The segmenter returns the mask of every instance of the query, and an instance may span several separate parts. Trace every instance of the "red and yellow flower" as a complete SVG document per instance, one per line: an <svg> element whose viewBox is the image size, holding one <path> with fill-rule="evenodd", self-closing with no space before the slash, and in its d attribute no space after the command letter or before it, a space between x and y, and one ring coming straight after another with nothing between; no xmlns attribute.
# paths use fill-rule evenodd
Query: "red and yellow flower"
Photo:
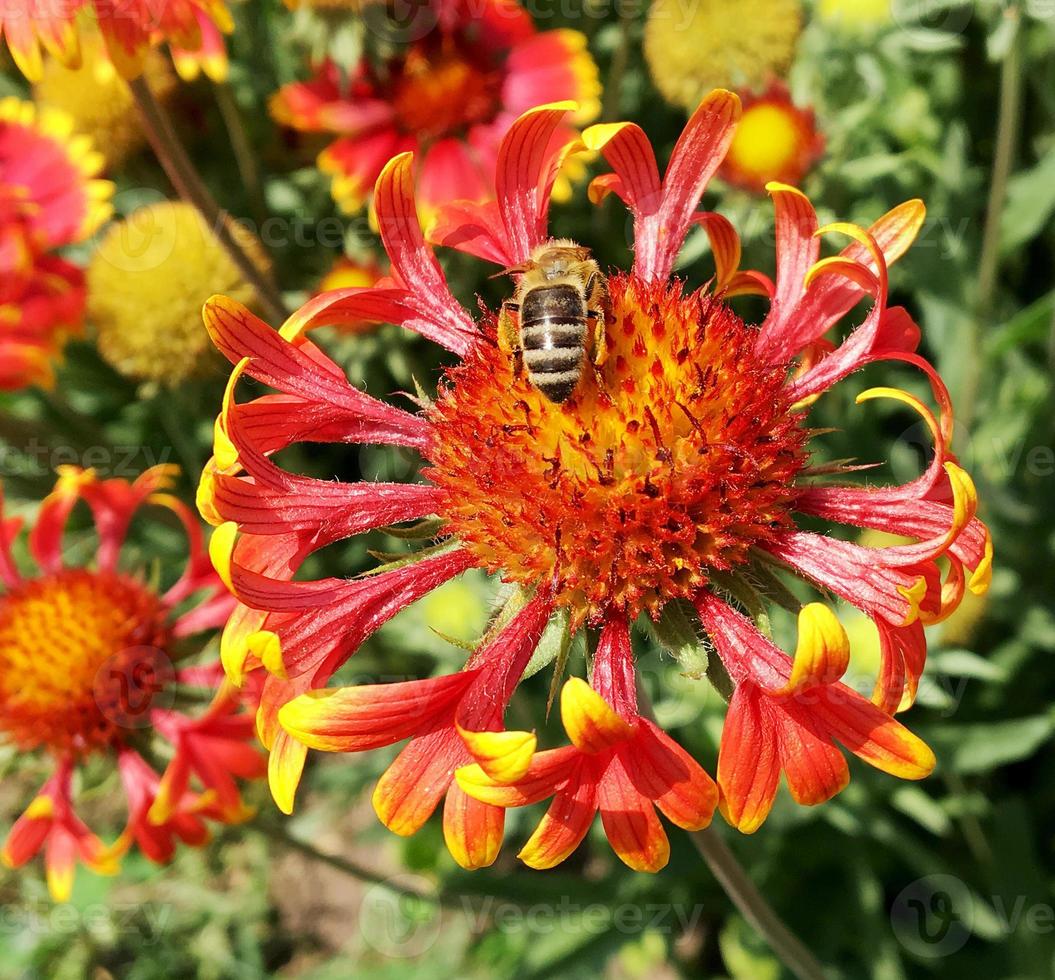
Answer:
<svg viewBox="0 0 1055 980"><path fill-rule="evenodd" d="M89 237L110 215L113 184L98 178L103 162L87 137L75 135L72 119L65 113L11 97L0 99L0 391L50 382L53 362L67 336L81 327L85 303L84 275L78 267L50 252Z"/></svg>
<svg viewBox="0 0 1055 980"><path fill-rule="evenodd" d="M69 898L77 859L99 873L114 873L123 852L135 841L150 859L163 862L173 855L174 837L198 845L208 837L206 818L232 824L249 816L234 779L262 776L265 762L253 745L253 717L239 710L242 700L217 667L174 667L178 646L188 638L222 625L234 604L205 554L201 529L190 509L166 491L174 468L159 465L133 481L97 478L92 471L64 467L53 492L44 501L27 541L37 568L35 576L22 575L11 552L22 522L4 515L0 494L0 718L0 738L24 753L42 752L52 760L54 772L11 830L0 856L11 868L24 865L43 849L49 887L56 900ZM172 511L188 533L190 556L182 575L163 592L119 564L127 528L145 504ZM79 765L103 757L113 761L128 798L128 822L116 843L106 846L78 817L74 808L74 779ZM80 500L89 507L99 538L93 566L71 567L64 562L63 547L67 521ZM209 703L202 713L188 713L175 706L174 684L199 688ZM149 744L150 758L168 758L163 774L143 755Z"/></svg>
<svg viewBox="0 0 1055 980"><path fill-rule="evenodd" d="M104 40L107 56L122 77L132 79L141 75L148 50L162 42L169 43L178 72L185 78L192 79L202 70L217 82L227 77L227 59L222 35L233 30L233 22L224 0L167 0L161 4L145 0L60 0L54 3L35 0L7 0L0 8L0 31L17 65L27 78L36 81L42 76L44 51L70 66L81 64L81 31L94 20Z"/></svg>
<svg viewBox="0 0 1055 980"><path fill-rule="evenodd" d="M319 167L333 177L333 197L348 213L361 209L385 163L399 152L413 151L421 158L417 205L429 216L443 203L458 199L482 200L493 194L493 173L499 141L519 114L538 104L569 98L580 103L569 121L582 125L598 115L601 88L597 68L587 49L585 36L574 30L537 31L528 12L513 0L485 0L481 4L460 0L432 0L419 8L416 16L425 20L419 37L380 68L365 57L345 80L335 63L325 63L310 82L287 85L274 95L270 108L277 121L302 131L330 133L339 137L320 154ZM565 143L571 130L564 126L554 137L556 143Z"/></svg>
<svg viewBox="0 0 1055 980"><path fill-rule="evenodd" d="M765 193L766 185L773 181L797 185L824 153L824 136L817 131L814 111L798 107L793 103L787 86L781 82L773 81L765 92L759 95L742 94L743 114L718 176L732 184L758 194Z"/></svg>
<svg viewBox="0 0 1055 980"><path fill-rule="evenodd" d="M374 795L379 818L399 833L413 832L445 798L444 826L451 852L466 868L488 863L496 855L500 809L554 797L548 814L521 854L532 866L549 867L572 853L598 812L614 849L630 867L657 871L669 850L656 811L690 830L707 824L718 797L727 820L749 832L765 818L782 771L799 802L819 803L845 786L847 767L835 742L889 773L920 779L935 763L931 752L893 716L911 704L926 654L923 626L950 614L966 592L987 589L993 552L972 482L951 453L952 413L945 386L917 349L920 332L904 308L888 306L888 267L908 249L925 216L920 201L904 203L865 228L840 223L821 228L806 196L785 184L769 184L776 211L776 278L740 269L740 241L727 219L696 207L731 143L740 112L738 97L719 89L693 113L661 177L649 140L635 124L595 125L581 137L614 168L590 186L595 202L615 192L634 216L634 265L609 274L603 348L565 403L547 401L518 366L493 312L475 320L455 301L419 223L411 153L391 159L376 182L373 207L393 271L386 283L317 296L275 331L234 301L216 296L206 304L205 319L216 346L235 366L215 431L215 453L202 478L198 506L214 526L212 559L240 603L224 633L220 655L233 682L264 672L258 728L270 755L271 790L284 810L290 811L307 750L356 751L412 739ZM518 590L460 674L395 685L329 689L328 682L368 635L409 604L471 566L499 575ZM715 785L689 755L637 708L630 626L641 616L660 617L673 601L694 607L735 687ZM498 149L494 200L441 206L429 238L517 272L547 238L551 188L568 147L553 144L574 107L566 103L529 109L509 130ZM929 385L938 411L899 388L860 391L856 400L895 399L921 415L934 437L934 459L922 476L898 487L854 485L855 467L810 463L812 404L860 368L879 361L917 370ZM364 319L401 324L457 354L434 399L409 412L360 392L312 340L311 330ZM505 707L536 646L544 627L567 636L580 629L600 632L590 684L572 678L563 689L560 708L571 746L536 753L535 735L502 730ZM797 654L785 655L744 612L764 607L768 584L789 573L845 600L877 623L883 660L870 701L841 684L848 643L832 612L817 602L802 606ZM336 483L288 473L270 457L295 442L376 443L420 451L427 464L422 483ZM354 579L293 580L306 557L337 540L429 516L438 530L436 546ZM671 275L683 240L696 224L710 237L716 270L707 287L692 291ZM901 535L910 543L872 548L802 529L796 515ZM768 298L770 311L760 325L746 325L728 302L746 291ZM841 337L835 329L864 298L872 304L861 324ZM243 376L275 389L251 402L235 399ZM849 238L841 252L821 259L822 238Z"/></svg>

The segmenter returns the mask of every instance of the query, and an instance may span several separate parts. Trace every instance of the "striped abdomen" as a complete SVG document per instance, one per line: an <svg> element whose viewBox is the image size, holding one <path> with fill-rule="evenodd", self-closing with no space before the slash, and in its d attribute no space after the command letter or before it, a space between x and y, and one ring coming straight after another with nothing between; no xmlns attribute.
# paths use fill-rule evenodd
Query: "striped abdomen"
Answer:
<svg viewBox="0 0 1055 980"><path fill-rule="evenodd" d="M587 307L582 291L565 284L533 288L522 297L519 314L520 338L524 361L531 382L550 400L556 403L563 403L577 387L582 372L587 331Z"/></svg>

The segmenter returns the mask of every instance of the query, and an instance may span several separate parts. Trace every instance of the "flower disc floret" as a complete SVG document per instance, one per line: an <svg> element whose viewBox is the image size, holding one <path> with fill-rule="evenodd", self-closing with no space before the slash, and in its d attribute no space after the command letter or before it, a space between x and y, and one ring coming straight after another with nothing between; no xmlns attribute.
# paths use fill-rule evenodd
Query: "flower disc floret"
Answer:
<svg viewBox="0 0 1055 980"><path fill-rule="evenodd" d="M147 667L151 650L163 654L169 640L166 611L157 595L138 581L119 573L71 569L46 577L27 581L7 594L0 605L0 728L24 751L43 745L57 752L78 754L110 744L121 732L120 722L128 715L130 688L119 681L133 677L139 663Z"/></svg>
<svg viewBox="0 0 1055 980"><path fill-rule="evenodd" d="M481 343L449 375L434 408L430 478L445 490L440 515L487 569L524 585L554 580L559 604L570 606L575 621L597 621L606 609L618 609L633 618L645 608L655 613L671 598L689 598L707 583L710 569L728 570L747 561L751 547L792 525L788 505L794 494L793 479L804 463L806 435L784 394L784 372L760 360L752 351L756 334L718 300L701 292L685 293L680 282L656 284L619 273L610 280L611 314L607 331L607 358L597 370L586 364L577 392L563 405L548 401L496 343Z"/></svg>

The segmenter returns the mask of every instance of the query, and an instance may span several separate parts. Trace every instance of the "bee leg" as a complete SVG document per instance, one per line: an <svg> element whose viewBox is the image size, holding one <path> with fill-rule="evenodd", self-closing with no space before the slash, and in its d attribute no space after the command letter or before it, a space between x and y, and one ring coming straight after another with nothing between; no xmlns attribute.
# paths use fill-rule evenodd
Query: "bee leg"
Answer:
<svg viewBox="0 0 1055 980"><path fill-rule="evenodd" d="M513 359L514 375L519 378L523 372L523 353L519 342L518 329L512 314L518 314L520 308L518 304L511 302L507 302L503 304L498 323L498 334L499 348L512 355Z"/></svg>
<svg viewBox="0 0 1055 980"><path fill-rule="evenodd" d="M606 338L606 316L604 311L593 310L588 312L588 320L592 322L592 334L590 338L590 354L593 364L598 367L604 364L608 354Z"/></svg>

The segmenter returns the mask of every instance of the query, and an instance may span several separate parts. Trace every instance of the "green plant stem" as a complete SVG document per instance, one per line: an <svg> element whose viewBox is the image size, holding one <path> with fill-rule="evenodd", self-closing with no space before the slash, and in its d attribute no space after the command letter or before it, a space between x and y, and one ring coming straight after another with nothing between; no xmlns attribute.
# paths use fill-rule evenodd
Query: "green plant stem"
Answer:
<svg viewBox="0 0 1055 980"><path fill-rule="evenodd" d="M469 891L461 892L446 888L425 889L416 887L406 882L406 876L401 874L392 875L376 871L347 858L325 852L306 841L293 836L284 824L263 820L257 824L269 839L303 855L367 883L382 886L399 895L410 897L429 904L456 909L463 913L471 911L485 896Z"/></svg>
<svg viewBox="0 0 1055 980"><path fill-rule="evenodd" d="M158 393L153 400L159 421L179 459L184 475L193 482L197 479L202 470L205 460L187 429L187 419L193 417L193 413L188 412L184 415L178 392L165 390Z"/></svg>
<svg viewBox="0 0 1055 980"><path fill-rule="evenodd" d="M789 929L761 894L724 840L712 826L690 834L692 842L727 895L746 920L759 932L785 967L800 980L824 980L825 976L822 966L812 953Z"/></svg>
<svg viewBox="0 0 1055 980"><path fill-rule="evenodd" d="M632 3L623 7L620 15L618 25L620 33L620 41L613 54L605 86L601 116L601 121L608 122L616 120L621 114L620 106L623 89L623 79L629 64L633 42L633 22L635 15Z"/></svg>
<svg viewBox="0 0 1055 980"><path fill-rule="evenodd" d="M313 845L290 834L284 826L263 821L258 825L268 838L296 852L368 883L384 885L399 894L442 905L444 893L440 891L427 892L398 881L391 880L391 876L372 870L349 859L320 850Z"/></svg>
<svg viewBox="0 0 1055 980"><path fill-rule="evenodd" d="M287 318L289 313L279 293L266 274L243 249L233 234L226 213L219 208L186 152L167 114L155 97L143 77L130 81L130 87L143 121L145 132L157 157L179 196L198 210L208 226L228 253L245 280L255 291L264 314L274 323L279 324Z"/></svg>
<svg viewBox="0 0 1055 980"><path fill-rule="evenodd" d="M966 338L965 371L957 406L958 418L967 432L971 428L981 376L981 334L994 312L1000 262L1001 219L1006 201L1008 183L1014 163L1022 97L1023 75L1021 12L1016 4L1003 14L1017 22L1001 67L1000 94L995 147L978 272L977 295L974 315L970 321L970 329Z"/></svg>
<svg viewBox="0 0 1055 980"><path fill-rule="evenodd" d="M262 226L267 217L261 176L254 152L245 127L242 113L236 101L230 83L220 82L213 85L216 101L224 123L242 182L245 188L251 210L259 228Z"/></svg>
<svg viewBox="0 0 1055 980"><path fill-rule="evenodd" d="M713 825L689 834L690 839L729 899L750 925L757 930L784 966L799 980L826 980L823 967L813 954L783 921L757 888ZM641 715L654 720L654 713L646 692L639 682L636 690Z"/></svg>

